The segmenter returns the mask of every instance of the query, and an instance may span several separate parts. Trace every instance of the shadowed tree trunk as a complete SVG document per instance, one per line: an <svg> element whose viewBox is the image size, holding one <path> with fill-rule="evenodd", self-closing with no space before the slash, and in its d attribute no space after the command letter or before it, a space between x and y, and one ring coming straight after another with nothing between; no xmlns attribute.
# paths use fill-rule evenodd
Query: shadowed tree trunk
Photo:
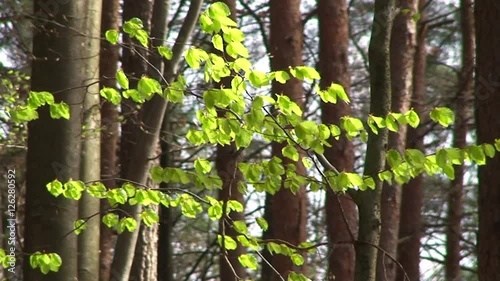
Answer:
<svg viewBox="0 0 500 281"><path fill-rule="evenodd" d="M218 173L222 181L222 188L218 194L218 199L223 201L234 200L239 202L244 206L244 199L243 195L238 189L238 185L243 179L241 172L238 168L238 163L241 162L241 150L238 150L234 142L229 145L217 145L215 165ZM239 256L246 253L246 248L239 244L235 250L226 250L221 248L221 254L219 258L220 272L220 281L232 281L238 278L246 279L248 277L245 269L238 260ZM236 236L240 234L233 228L232 222L237 221L245 221L244 213L232 212L227 216L223 216L219 222L219 234L229 236L236 240ZM236 0L224 0L223 2L228 6L231 12L230 17L237 22ZM231 88L231 79L222 79L222 83L214 87ZM224 111L218 111L218 116L223 119L226 115ZM231 57L222 53L226 60L231 61ZM220 52L214 50L217 54ZM224 209L223 213L227 212Z"/></svg>
<svg viewBox="0 0 500 281"><path fill-rule="evenodd" d="M369 130L364 170L364 174L372 177L375 182L375 189L354 193L359 212L359 236L356 245L356 258L355 281L374 281L376 277L377 247L379 243L381 218L380 209L382 185L377 174L385 168L385 155L387 144L387 129L380 129L377 136ZM370 101L370 113L376 116L385 117L390 112L391 98L390 48L392 25L394 16L394 0L375 0L374 19L369 47Z"/></svg>
<svg viewBox="0 0 500 281"><path fill-rule="evenodd" d="M99 181L101 176L100 165L100 158L101 142L100 125L101 127L99 84L95 83L88 87L83 104L83 126L85 129L82 133L81 164L80 176L82 181L86 182ZM79 219L84 219L91 218L86 223L86 228L78 237L78 280L83 281L96 281L99 277L99 260L100 246L99 242L101 221L99 215L95 215L100 213L100 199L92 196L86 192L84 192L79 202ZM84 45L91 59L86 59L83 64L80 64L81 71L88 81L96 81L100 78L99 73L99 61L100 43L99 39L101 32L101 21L102 1L88 1L86 7L87 15L84 27L88 42Z"/></svg>
<svg viewBox="0 0 500 281"><path fill-rule="evenodd" d="M103 101L101 112L102 133L101 138L101 178L103 183L107 189L116 188L116 183L115 178L118 174L118 158L117 160L119 134L118 125L118 115L117 108L111 102ZM105 40L101 40L100 64L101 88L106 87L116 88L116 81L115 76L118 68L119 54L119 50L118 46L114 46ZM100 231L100 258L99 281L109 281L112 258L113 240L113 231L105 225L101 224ZM102 38L107 30L112 29L118 30L119 26L119 11L120 5L119 0L103 0L103 6L101 28ZM110 206L108 200L101 200L101 215L104 215L107 210Z"/></svg>
<svg viewBox="0 0 500 281"><path fill-rule="evenodd" d="M459 81L459 87L455 104L455 121L453 147L464 149L467 144L466 139L468 131L468 123L471 116L471 112L474 86L473 74L474 70L474 24L472 0L461 0L460 7L462 38L462 68ZM464 165L454 166L455 172L455 178L451 183L448 198L448 202L446 252L446 281L457 281L461 280L461 269L460 265L461 257L461 249L460 244L462 231L461 222L463 214L463 195Z"/></svg>
<svg viewBox="0 0 500 281"><path fill-rule="evenodd" d="M350 75L348 69L348 52L349 42L347 2L343 0L318 0L318 7L320 48L319 52L319 70L322 78L321 83L321 89L328 88L332 82L340 84L349 92L350 82ZM355 235L357 231L357 210L354 202L348 194L335 194L332 189L328 189L325 203L329 246L328 263L328 280L354 280L355 256L354 244L338 244L338 243L352 240L351 234ZM344 137L336 140L332 137L330 141L332 147L325 149L325 157L340 171L352 171L354 158L353 143ZM339 100L338 104L322 103L322 123L327 124L339 124L341 116L350 115L350 105Z"/></svg>
<svg viewBox="0 0 500 281"><path fill-rule="evenodd" d="M413 89L412 85L413 81L413 69L416 40L416 23L411 17L418 12L417 0L400 0L397 6L402 10L407 9L411 12L405 14L400 12L394 20L391 39L391 75L392 93L391 112L406 112L409 108ZM386 251L388 255L396 258L397 254L400 218L401 196L402 192L401 185L393 181L392 185L385 181L382 193L381 202L381 216L382 222L380 247ZM394 281L396 276L396 263L379 251L377 263L377 281ZM407 126L400 125L397 133L389 133L388 147L397 151L401 154L405 153Z"/></svg>
<svg viewBox="0 0 500 281"><path fill-rule="evenodd" d="M90 4L84 1L72 1L58 5L57 10L47 7L45 1L34 1L35 24L33 43L33 57L31 87L32 91L49 91L54 93L56 101L65 101L70 107L70 120L51 119L47 105L39 109L39 119L28 123L27 187L26 202L25 239L24 252L29 253L40 252L55 252L61 256L63 263L58 272L44 275L38 269L33 270L28 262L24 262L24 280L40 280L63 281L78 279L77 252L77 235L71 234L77 215L77 202L60 196L56 198L47 192L46 184L57 178L63 182L79 178L80 168L81 119L83 102L90 83L95 83L97 68L94 72L82 71L82 66L91 64L99 56L91 51L96 37L81 36L80 32L91 34L90 24L101 17L97 12L100 6L93 10ZM97 89L90 90L95 93Z"/></svg>
<svg viewBox="0 0 500 281"><path fill-rule="evenodd" d="M477 49L476 54L476 115L478 144L493 143L500 137L500 116L498 112L500 105L500 36L498 36L500 24L500 3L495 0L481 0L475 2L475 12ZM478 264L479 280L484 281L500 280L500 245L499 241L500 217L500 154L496 153L495 157L487 160L487 165L479 167L479 222L478 245Z"/></svg>
<svg viewBox="0 0 500 281"><path fill-rule="evenodd" d="M398 260L405 271L403 271L398 267L396 280L404 280L406 273L410 280L420 281L420 252L422 232L422 210L424 201L423 176L419 175L403 186L403 190L401 202L400 224L399 233ZM425 103L426 84L425 80L426 60L426 49L427 25L420 25L418 29L417 38L417 44L415 54L413 81L413 91L411 107L417 112L421 119L421 124L425 124L425 114L427 114ZM425 128L421 125L415 129L408 127L407 138L407 148L417 149L421 151L425 150L423 139L425 132ZM418 4L421 17L419 22L424 22L426 18L426 13L422 9L427 1L420 0Z"/></svg>
<svg viewBox="0 0 500 281"><path fill-rule="evenodd" d="M270 41L271 71L288 70L288 66L297 66L302 65L302 43L303 33L300 9L300 0L270 0ZM278 239L297 245L306 240L307 200L305 189L302 185L295 195L282 184L281 189L273 196L266 199L267 214L271 218L267 220L272 224L272 228L268 229L266 237ZM304 98L301 81L293 78L282 84L272 81L272 93L286 95L303 109ZM271 256L267 256L272 266L285 280L290 272L303 272L305 268L294 266L288 256L275 254ZM284 144L272 143L273 155L282 159L285 168L288 163L293 163L296 167L297 175L304 175L305 169L301 161L294 163L283 156L281 152ZM282 280L273 270L268 268L263 270L263 280Z"/></svg>

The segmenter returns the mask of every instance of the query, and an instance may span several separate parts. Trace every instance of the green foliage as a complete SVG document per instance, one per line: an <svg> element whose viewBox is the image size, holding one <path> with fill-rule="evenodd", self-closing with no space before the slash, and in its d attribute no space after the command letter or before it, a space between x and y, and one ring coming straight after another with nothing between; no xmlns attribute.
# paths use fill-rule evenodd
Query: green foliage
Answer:
<svg viewBox="0 0 500 281"><path fill-rule="evenodd" d="M230 86L209 88L204 90L190 90L183 76L178 76L174 82L165 86L158 80L145 76L141 77L135 89L130 88L129 80L123 70L116 72L116 79L121 89L103 88L100 93L102 97L116 105L124 99L130 99L139 104L149 100L156 94L173 103L184 104L188 95L195 95L201 103L196 113L195 126L189 128L185 136L186 142L196 146L207 145L227 145L234 142L237 149L248 148L256 138L279 143L283 158L274 157L262 161L238 163L238 169L242 174L243 180L240 184L240 191L244 192L250 187L259 192L274 194L284 187L295 193L303 186L308 186L313 192L329 188L336 192L344 192L350 189L363 190L376 188L375 179L349 171L320 171L314 154L323 154L332 140L346 137L351 140L358 138L365 142L369 133L378 134L381 129L397 132L404 126L418 127L421 119L415 111L392 112L385 116L370 115L366 120L352 116L343 116L339 124L320 124L307 118L298 104L283 93L276 93L272 96L257 93L267 92L267 88L273 80L284 85L290 78L313 82L321 79L320 74L313 68L306 66L297 66L269 73L257 70L248 58L249 53L244 44L245 36L229 16L230 10L224 3L216 2L200 15L200 24L203 31L212 36L211 43L216 50L225 52L232 60L192 45L184 54L185 63L192 69L203 71L203 77L206 83L220 82L224 77L231 81ZM191 185L195 188L209 190L222 188L222 180L213 169L209 159L196 159L191 169L155 166L149 172L154 183L169 183L169 190L158 190L130 183L108 190L100 182L86 183L72 179L63 184L57 179L47 184L46 189L55 197L61 196L73 200L79 200L83 192L97 198L108 200L111 207L102 218L102 223L120 233L135 230L139 222L115 211L125 204L145 206L139 218L147 227L159 222L159 218L153 207L160 205L171 208L179 208L182 215L187 218L196 218L203 214L211 220L220 220L231 212L244 212L244 207L240 202L232 200L225 202L209 196L201 197L177 186ZM473 145L464 149L444 148L431 155L426 155L421 151L412 148L404 151L389 150L386 155L387 169L377 175L376 180L390 182L405 183L424 172L430 175L439 173L454 179L454 165L461 165L467 161L481 166L500 149L500 139L491 144ZM217 240L222 250L235 250L239 245L258 252L265 247L271 254L285 255L298 267L304 263L303 249L311 250L311 244L287 245L273 241L264 241L252 236L245 221L234 221L231 226L240 234L234 237L219 233ZM15 122L26 122L38 118L37 108L49 105L52 118L69 118L69 106L62 102L57 104L50 92L31 92L26 105L17 106L9 112ZM342 85L333 83L325 89L314 88L319 97L324 103L351 102ZM36 253L30 257L31 267L40 268L44 273L58 270L62 260L55 254ZM144 48L148 47L149 37L139 19L134 18L124 23L123 32L136 39ZM453 112L449 108L439 107L432 110L430 116L432 120L446 127L454 122ZM253 253L238 256L239 263L248 269L257 270L259 262ZM308 169L316 169L316 173L297 175L295 162L300 162ZM111 30L104 35L110 43L117 44L120 37L119 31ZM170 47L160 46L157 51L164 59L171 59L173 55ZM85 222L90 218L79 218L74 224L76 235L85 229ZM287 280L311 280L301 274L291 272ZM264 231L270 228L266 220L258 217L255 222Z"/></svg>

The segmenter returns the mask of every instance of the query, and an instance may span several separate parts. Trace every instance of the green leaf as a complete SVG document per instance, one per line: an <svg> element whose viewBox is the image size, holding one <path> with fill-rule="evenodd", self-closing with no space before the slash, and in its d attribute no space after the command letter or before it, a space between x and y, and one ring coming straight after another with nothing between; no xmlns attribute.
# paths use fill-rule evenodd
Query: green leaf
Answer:
<svg viewBox="0 0 500 281"><path fill-rule="evenodd" d="M347 103L350 103L350 100L343 86L339 84L332 83L328 89L326 90L331 94L329 95L334 95L342 100Z"/></svg>
<svg viewBox="0 0 500 281"><path fill-rule="evenodd" d="M220 246L225 248L227 250L234 250L237 248L237 244L235 240L231 237L226 235L222 236L223 235L218 235L218 242Z"/></svg>
<svg viewBox="0 0 500 281"><path fill-rule="evenodd" d="M388 130L393 132L397 132L399 129L399 127L397 123L395 118L391 115L388 115L385 119L385 124Z"/></svg>
<svg viewBox="0 0 500 281"><path fill-rule="evenodd" d="M208 55L204 50L193 47L191 47L186 51L185 56L186 61L191 68L196 70L200 68L202 62L206 61L208 59Z"/></svg>
<svg viewBox="0 0 500 281"><path fill-rule="evenodd" d="M86 187L87 192L92 196L98 198L105 198L107 197L106 192L107 194L107 190L103 183L99 182L95 182Z"/></svg>
<svg viewBox="0 0 500 281"><path fill-rule="evenodd" d="M471 146L465 149L469 155L471 159L471 160L475 161L478 165L482 165L486 164L486 156L483 150L480 146L474 145Z"/></svg>
<svg viewBox="0 0 500 281"><path fill-rule="evenodd" d="M63 190L63 185L58 179L55 180L51 182L46 185L48 191L55 197L57 197L63 193L64 189Z"/></svg>
<svg viewBox="0 0 500 281"><path fill-rule="evenodd" d="M302 274L293 272L292 272L288 275L287 280L288 281L310 281L312 280L308 278Z"/></svg>
<svg viewBox="0 0 500 281"><path fill-rule="evenodd" d="M104 88L100 90L100 95L115 105L116 105L120 104L121 100L121 96L119 92L116 89L112 88L104 87Z"/></svg>
<svg viewBox="0 0 500 281"><path fill-rule="evenodd" d="M142 222L144 222L145 225L149 227L159 222L159 217L158 213L151 209L145 209L140 215Z"/></svg>
<svg viewBox="0 0 500 281"><path fill-rule="evenodd" d="M118 225L118 233L122 233L125 230L129 231L127 232L132 232L136 229L137 225L137 221L134 218L128 217L121 219Z"/></svg>
<svg viewBox="0 0 500 281"><path fill-rule="evenodd" d="M420 119L417 113L412 109L405 113L405 116L408 123L412 128L417 128L420 123Z"/></svg>
<svg viewBox="0 0 500 281"><path fill-rule="evenodd" d="M208 9L210 16L214 18L223 17L229 16L231 14L230 11L229 7L224 3L222 2L216 2L212 4L211 4L209 8Z"/></svg>
<svg viewBox="0 0 500 281"><path fill-rule="evenodd" d="M409 164L416 168L423 168L424 164L425 164L426 158L423 152L417 149L407 149L405 152L405 158Z"/></svg>
<svg viewBox="0 0 500 281"><path fill-rule="evenodd" d="M454 122L454 114L452 110L448 108L444 107L436 107L430 112L430 116L433 121L438 123L442 125L443 127L447 127Z"/></svg>
<svg viewBox="0 0 500 281"><path fill-rule="evenodd" d="M10 110L9 113L13 121L17 123L23 122L27 122L33 120L38 119L38 113L35 108L34 108L30 106L20 106Z"/></svg>
<svg viewBox="0 0 500 281"><path fill-rule="evenodd" d="M147 31L140 29L138 30L136 30L133 36L143 47L148 48L148 44L149 38Z"/></svg>
<svg viewBox="0 0 500 281"><path fill-rule="evenodd" d="M235 200L228 200L227 202L227 206L228 212L230 211L243 212L244 208L242 204L239 201Z"/></svg>
<svg viewBox="0 0 500 281"><path fill-rule="evenodd" d="M285 71L276 71L274 74L274 79L278 82L282 84L285 84L290 78L289 74Z"/></svg>
<svg viewBox="0 0 500 281"><path fill-rule="evenodd" d="M491 144L484 144L480 146L483 148L484 152L487 157L492 158L494 157L496 152L495 147Z"/></svg>
<svg viewBox="0 0 500 281"><path fill-rule="evenodd" d="M194 162L194 166L197 172L201 174L205 174L209 173L212 169L212 167L209 161L205 159L196 159Z"/></svg>
<svg viewBox="0 0 500 281"><path fill-rule="evenodd" d="M268 225L267 221L263 218L261 217L257 217L256 220L257 223L262 230L265 231L268 229Z"/></svg>
<svg viewBox="0 0 500 281"><path fill-rule="evenodd" d="M131 35L135 33L135 31L143 28L143 24L141 19L137 18L133 18L128 21L125 22L123 26L123 31L128 34Z"/></svg>
<svg viewBox="0 0 500 281"><path fill-rule="evenodd" d="M391 168L394 168L398 166L402 163L403 160L400 154L397 150L391 149L386 153L386 158Z"/></svg>
<svg viewBox="0 0 500 281"><path fill-rule="evenodd" d="M108 213L102 217L102 221L107 227L112 228L118 224L119 223L119 219L118 215L117 215L113 213Z"/></svg>
<svg viewBox="0 0 500 281"><path fill-rule="evenodd" d="M162 91L160 83L156 80L155 79L144 76L139 80L137 89L141 95L142 95L148 99L155 93L162 93Z"/></svg>
<svg viewBox="0 0 500 281"><path fill-rule="evenodd" d="M158 49L158 53L164 58L168 60L170 60L172 59L173 53L171 49L165 46L159 46Z"/></svg>
<svg viewBox="0 0 500 281"><path fill-rule="evenodd" d="M286 145L282 150L282 155L294 161L298 161L299 159L299 154L295 146L291 145Z"/></svg>
<svg viewBox="0 0 500 281"><path fill-rule="evenodd" d="M260 87L265 86L269 84L269 79L267 75L263 72L255 70L253 70L249 72L247 76L248 76L247 79L249 79L252 85L256 87Z"/></svg>
<svg viewBox="0 0 500 281"><path fill-rule="evenodd" d="M243 254L238 257L238 259L240 263L243 267L248 268L252 270L257 270L258 265L258 261L256 257L250 254Z"/></svg>
<svg viewBox="0 0 500 281"><path fill-rule="evenodd" d="M303 256L297 253L295 253L290 256L290 258L291 260L294 265L299 266L303 265L304 261L304 260Z"/></svg>
<svg viewBox="0 0 500 281"><path fill-rule="evenodd" d="M48 104L50 104L49 105L54 103L54 99L53 95L49 92L44 91L40 92L33 92L33 91L29 93L28 102L27 102L30 107L37 108L43 105Z"/></svg>
<svg viewBox="0 0 500 281"><path fill-rule="evenodd" d="M349 136L354 136L358 135L360 131L364 130L364 127L362 122L358 119L353 117L345 116L346 117L342 117L342 123L341 123L344 129Z"/></svg>
<svg viewBox="0 0 500 281"><path fill-rule="evenodd" d="M121 69L117 71L116 75L116 79L122 89L126 90L129 89L129 81L126 75L122 69Z"/></svg>
<svg viewBox="0 0 500 281"><path fill-rule="evenodd" d="M215 34L212 38L212 43L215 49L216 49L222 52L224 51L223 45L223 41L222 37L218 34Z"/></svg>
<svg viewBox="0 0 500 281"><path fill-rule="evenodd" d="M50 114L51 118L56 119L58 119L63 118L68 120L70 117L70 110L68 104L64 103L66 102L63 102L59 103L55 103L50 105Z"/></svg>
<svg viewBox="0 0 500 281"><path fill-rule="evenodd" d="M74 230L76 235L78 235L83 231L86 229L87 225L85 221L81 219L74 222Z"/></svg>
<svg viewBox="0 0 500 281"><path fill-rule="evenodd" d="M248 233L248 229L245 221L234 221L233 224L234 229L238 232L242 234L246 234Z"/></svg>
<svg viewBox="0 0 500 281"><path fill-rule="evenodd" d="M117 43L119 39L119 32L117 30L111 29L113 30L107 30L105 33L105 37L108 42L114 45L117 44Z"/></svg>

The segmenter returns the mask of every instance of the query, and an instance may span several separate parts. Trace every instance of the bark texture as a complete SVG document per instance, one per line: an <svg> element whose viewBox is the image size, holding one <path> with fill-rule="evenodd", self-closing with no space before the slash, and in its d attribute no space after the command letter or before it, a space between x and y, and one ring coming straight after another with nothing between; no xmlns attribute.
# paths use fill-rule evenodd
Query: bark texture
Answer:
<svg viewBox="0 0 500 281"><path fill-rule="evenodd" d="M25 241L24 249L26 253L43 252L54 252L60 255L64 262L58 272L44 275L37 269L33 270L28 262L24 263L24 280L35 280L67 281L78 278L77 257L77 240L75 235L68 235L73 229L73 224L77 217L77 202L60 196L56 198L47 192L46 184L57 178L63 182L71 179L78 179L80 171L80 147L82 107L88 84L92 83L95 76L85 77L90 73L82 71L82 66L95 59L97 54L92 54L89 47L93 39L89 36L81 36L80 32L88 33L87 22L92 22L95 14L90 11L88 2L80 1L72 1L52 7L47 7L45 1L34 1L34 22L33 55L31 91L49 91L54 93L56 101L63 101L70 105L70 120L51 119L47 105L39 109L39 119L28 123L27 188L26 200Z"/></svg>
<svg viewBox="0 0 500 281"><path fill-rule="evenodd" d="M116 183L115 179L118 175L118 142L119 138L118 121L118 112L116 106L109 102L103 101L101 109L101 122L102 126L101 137L101 180L107 189L116 188ZM115 76L118 68L119 56L119 50L118 46L114 46L105 40L101 40L100 64L101 88L106 87L116 88L116 82ZM100 258L99 281L109 281L112 258L113 242L113 231L105 225L101 223L100 232ZM103 38L106 31L112 29L118 29L120 16L119 12L120 6L119 0L103 0L101 28L101 35ZM101 200L101 215L105 214L110 206L108 200Z"/></svg>
<svg viewBox="0 0 500 281"><path fill-rule="evenodd" d="M400 12L395 18L392 31L391 42L391 83L392 91L391 112L407 112L409 108L412 94L414 56L416 43L416 24L412 17L418 11L417 0L400 0L397 4L397 8L410 10L405 14ZM380 247L385 250L387 254L395 258L397 257L398 240L399 232L402 186L394 181L391 185L385 181L382 193L381 202L381 217L382 221ZM396 277L396 263L384 254L379 251L377 263L377 280L382 281L394 281ZM407 126L401 124L397 133L389 132L388 148L399 152L403 155L406 145Z"/></svg>
<svg viewBox="0 0 500 281"><path fill-rule="evenodd" d="M270 26L271 70L288 70L288 66L297 66L302 65L302 25L299 0L270 0L270 15L271 21ZM282 185L281 189L270 199L270 212L273 225L270 237L282 240L297 245L306 240L307 200L305 188L301 187L295 195ZM301 81L293 78L282 84L273 81L272 88L272 93L286 95L300 106L304 107L304 99ZM280 255L273 255L270 261L275 270L286 279L291 271L302 272L305 268L294 266L288 256ZM272 147L273 155L282 159L284 167L291 162L281 154L283 144L273 142ZM295 163L297 174L304 175L305 171L304 167L300 161ZM269 280L282 280L276 273L272 273Z"/></svg>
<svg viewBox="0 0 500 281"><path fill-rule="evenodd" d="M410 280L420 281L420 255L421 239L423 231L422 226L422 210L424 202L423 177L424 176L420 175L403 186L403 190L401 202L400 224L399 233L398 260L404 270L397 268L397 276L396 280L404 280L406 274ZM425 123L425 117L428 112L425 106L426 82L425 76L426 64L426 49L427 25L420 25L418 28L413 77L413 92L411 106L418 114L421 119L421 124ZM416 128L408 128L407 137L407 148L417 149L423 151L424 147L423 139L425 132L425 128L421 125ZM421 17L420 22L425 22L426 14L422 9L427 1L419 0L419 9Z"/></svg>
<svg viewBox="0 0 500 281"><path fill-rule="evenodd" d="M364 174L372 177L376 185L375 189L355 193L355 198L359 211L359 236L356 245L355 281L374 281L376 277L377 247L379 243L381 223L380 210L382 183L376 175L385 168L385 154L387 147L387 129L380 129L377 136L370 131L368 139L364 170ZM370 113L376 116L386 117L390 110L391 98L390 48L392 24L394 17L394 0L375 0L374 19L369 47L370 101Z"/></svg>
<svg viewBox="0 0 500 281"><path fill-rule="evenodd" d="M83 125L81 155L81 164L80 177L82 181L86 182L99 181L101 176L100 165L101 134L100 133L101 119L99 106L100 104L99 83L95 83L87 87L87 91L83 103ZM100 245L99 241L101 220L99 215L95 215L100 213L100 199L94 197L84 192L79 202L79 219L83 219L92 218L85 222L87 228L78 235L78 280L83 281L94 281L99 279L99 261ZM84 24L84 31L88 39L83 46L87 51L89 59L86 59L83 64L80 64L82 75L90 81L95 82L99 80L99 61L100 43L99 39L101 32L101 21L102 1L90 1L85 4L87 13Z"/></svg>
<svg viewBox="0 0 500 281"><path fill-rule="evenodd" d="M320 47L319 54L319 71L322 77L321 88L326 89L333 83L337 83L343 86L347 93L349 93L350 81L350 74L348 68L349 27L347 6L347 2L342 0L318 0L318 7ZM328 189L325 203L329 246L327 278L346 281L354 280L355 258L354 241L350 244L340 243L354 239L357 232L357 208L350 196L346 194L335 194L332 189ZM325 157L340 171L353 171L354 156L353 143L343 136L337 141L332 137L329 142L333 146L325 149ZM322 123L327 124L339 124L341 116L350 115L350 105L339 100L338 104L322 103Z"/></svg>
<svg viewBox="0 0 500 281"><path fill-rule="evenodd" d="M488 143L494 143L496 139L500 138L500 116L497 111L500 106L500 36L497 35L500 29L500 2L492 0L475 1L475 11L477 50L476 65L476 106L477 136L479 144ZM498 235L500 227L500 155L498 152L493 159L487 159L487 165L479 167L479 222L478 245L478 256L479 280L484 281L500 280L500 235Z"/></svg>

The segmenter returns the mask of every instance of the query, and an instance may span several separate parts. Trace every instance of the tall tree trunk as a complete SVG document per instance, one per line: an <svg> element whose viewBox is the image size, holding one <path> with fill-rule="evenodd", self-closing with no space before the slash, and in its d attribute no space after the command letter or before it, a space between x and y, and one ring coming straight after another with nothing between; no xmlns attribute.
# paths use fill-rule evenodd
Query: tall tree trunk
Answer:
<svg viewBox="0 0 500 281"><path fill-rule="evenodd" d="M137 141L131 153L130 163L128 163L126 179L141 184L145 184L150 165L150 160L153 156L167 104L166 100L156 94L152 99L143 105L143 115L141 118L141 123L145 129L138 129L136 132L138 136ZM180 60L187 41L191 35L201 10L202 0L192 0L189 9L173 48L173 58L165 65L164 76L166 81L171 82L175 77ZM123 233L118 237L115 254L112 265L112 277L120 281L124 281L128 280L131 266L139 231L136 229L135 231ZM139 222L140 218L141 206L137 205L131 206L126 204L124 208L126 212Z"/></svg>
<svg viewBox="0 0 500 281"><path fill-rule="evenodd" d="M94 216L100 213L100 199L96 198L85 192L84 192L79 202L79 219L92 218L86 221L86 228L78 237L78 280L83 281L94 281L99 279L99 266L100 246L99 242L101 221L100 215ZM101 146L100 140L101 136L100 131L101 122L99 105L100 105L99 83L95 83L85 89L88 89L83 102L83 125L85 129L82 133L81 166L80 175L82 181L87 182L100 180L100 152ZM85 47L91 59L87 59L80 65L82 74L90 81L99 81L99 62L100 42L99 38L101 34L101 21L102 1L87 1L85 7L87 13L84 24L83 30L88 38Z"/></svg>
<svg viewBox="0 0 500 281"><path fill-rule="evenodd" d="M217 146L215 165L218 173L222 181L222 188L218 193L218 199L223 201L234 200L239 202L244 206L244 196L238 189L238 185L243 179L241 171L238 168L238 164L241 160L241 150L237 149L233 141L230 145L220 145ZM221 249L221 253L219 259L220 281L232 281L238 278L245 279L248 277L245 269L240 263L238 259L239 256L246 253L245 247L239 244L235 250L229 250ZM233 227L232 222L237 221L245 221L244 213L236 212L231 212L226 216L224 215L219 222L219 234L226 235L235 239L239 234ZM228 6L231 12L230 17L237 22L236 0L224 0L223 2ZM231 88L231 79L225 78L215 87ZM218 115L221 119L225 117L225 111L218 111ZM230 62L231 58L225 54L221 54ZM227 213L224 209L223 214Z"/></svg>
<svg viewBox="0 0 500 281"><path fill-rule="evenodd" d="M374 281L376 277L377 247L379 243L381 223L380 210L382 184L377 174L385 168L385 153L387 145L387 129L380 129L377 136L370 131L368 139L364 171L365 175L371 176L374 180L376 185L375 189L355 193L355 199L359 209L359 236L356 245L355 281ZM384 117L389 113L391 102L390 46L392 26L394 16L394 0L375 0L374 19L369 47L370 101L370 111L373 115Z"/></svg>
<svg viewBox="0 0 500 281"><path fill-rule="evenodd" d="M460 74L459 87L455 104L455 121L453 146L462 149L467 145L466 139L468 131L468 123L471 116L471 110L473 97L474 83L473 77L474 65L474 16L472 4L472 0L461 0L460 5L462 40L462 69ZM463 195L464 165L454 166L455 172L455 178L451 183L448 198L448 202L446 252L446 281L457 281L461 280L461 269L460 265L461 257L461 249L460 244L462 231L461 222L463 214Z"/></svg>
<svg viewBox="0 0 500 281"><path fill-rule="evenodd" d="M108 190L116 187L116 182L115 178L118 173L118 142L119 138L118 121L118 112L116 107L111 102L103 101L101 112L102 133L101 138L101 180ZM116 88L116 82L115 76L118 68L119 56L119 50L118 46L114 46L105 40L101 40L101 45L100 62L101 88L106 87ZM113 231L103 224L101 224L100 233L100 258L99 281L108 281L110 278L110 271L112 259L113 241ZM102 38L107 30L114 29L118 30L120 14L119 15L120 4L119 0L103 0L101 30ZM108 200L101 200L101 214L104 214L110 206Z"/></svg>
<svg viewBox="0 0 500 281"><path fill-rule="evenodd" d="M406 112L409 108L413 89L412 85L413 81L413 69L416 40L416 24L412 16L418 12L417 0L400 0L397 7L402 10L407 9L411 12L405 14L401 12L395 17L391 37L391 75L392 93L391 112ZM398 245L400 217L401 198L402 192L401 185L394 182L390 184L386 182L383 187L381 202L381 217L382 221L381 230L380 247L389 255L396 258ZM377 263L377 281L394 281L396 276L396 263L383 253L379 251ZM398 133L389 133L388 147L397 151L402 154L406 147L406 143L407 125L400 125Z"/></svg>
<svg viewBox="0 0 500 281"><path fill-rule="evenodd" d="M349 24L348 19L347 2L343 0L318 0L319 34L320 43L319 50L319 70L322 78L321 83L322 90L329 87L332 82L340 84L349 92L350 82L350 74L348 70ZM350 236L357 233L357 206L348 194L335 194L332 189L327 189L326 202L326 215L329 246L328 263L328 278L347 281L354 280L355 259L354 240L352 244L337 244L357 238ZM341 171L352 171L354 159L353 143L343 136L339 141L331 138L329 142L333 146L325 150L325 157ZM350 114L350 107L347 103L339 102L338 104L322 103L322 123L327 124L339 124L340 118Z"/></svg>
<svg viewBox="0 0 500 281"><path fill-rule="evenodd" d="M404 280L406 273L410 280L420 281L420 252L422 232L422 210L424 202L423 175L419 175L403 186L401 205L399 237L398 254L398 260L405 271L398 268L396 280ZM422 120L421 124L425 123L424 118L426 113L425 102L426 84L425 80L426 60L426 47L427 27L425 24L419 26L417 36L417 44L415 54L413 81L413 91L411 107L418 113ZM417 149L421 151L425 150L423 139L425 132L425 128L421 125L416 128L408 128L407 137L407 148ZM423 8L427 2L424 0L419 0L419 9L421 17L419 22L425 22L426 14Z"/></svg>
<svg viewBox="0 0 500 281"><path fill-rule="evenodd" d="M45 275L41 274L39 269L33 270L28 262L24 263L24 280L37 280L66 281L78 278L77 265L77 235L71 234L77 215L77 202L61 197L55 198L47 192L45 185L56 178L62 181L79 178L80 168L80 147L82 103L87 92L87 86L94 81L97 70L89 76L89 72L82 71L82 65L90 64L96 58L96 54L90 52L94 39L90 36L82 36L80 32L87 34L92 31L86 28L97 14L91 11L86 1L72 1L57 6L57 11L47 8L44 1L35 0L34 4L35 26L33 48L34 59L32 69L31 90L36 91L49 91L55 94L56 101L65 101L70 107L71 120L55 120L51 118L47 105L39 110L39 119L28 123L27 187L26 206L25 253L33 253L37 251L54 252L61 256L63 263L58 272Z"/></svg>
<svg viewBox="0 0 500 281"><path fill-rule="evenodd" d="M478 143L494 143L496 139L500 138L500 116L497 111L500 106L500 39L498 35L500 24L500 3L495 0L481 0L475 2L476 37L477 42L476 75L476 114ZM484 281L500 280L500 236L498 235L500 226L500 156L498 152L493 159L487 159L487 166L479 166L479 219L478 254L479 280Z"/></svg>
<svg viewBox="0 0 500 281"><path fill-rule="evenodd" d="M299 66L303 64L302 57L302 46L303 32L300 9L300 0L270 0L270 35L271 57L271 71L286 70L291 66ZM307 200L305 188L301 187L295 195L283 186L276 194L270 198L270 212L273 225L270 237L282 240L297 245L306 240ZM283 84L273 81L272 88L272 93L283 93L302 108L304 107L304 98L301 81L294 78ZM291 271L298 272L303 272L304 268L294 266L288 256L280 255L273 255L270 261L275 270L286 279ZM293 162L283 157L281 152L283 144L273 142L272 147L273 155L282 159L284 166ZM304 175L305 169L301 161L295 164L297 174ZM281 280L277 274L273 273L269 280Z"/></svg>

